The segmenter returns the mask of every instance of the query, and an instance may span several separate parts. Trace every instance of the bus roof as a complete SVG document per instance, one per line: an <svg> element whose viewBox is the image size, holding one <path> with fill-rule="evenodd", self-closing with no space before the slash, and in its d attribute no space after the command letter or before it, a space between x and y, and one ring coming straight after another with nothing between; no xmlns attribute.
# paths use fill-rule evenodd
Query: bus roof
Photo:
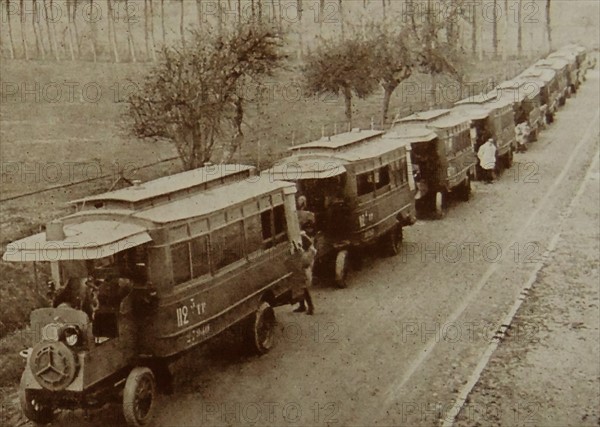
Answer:
<svg viewBox="0 0 600 427"><path fill-rule="evenodd" d="M569 62L565 59L554 56L555 57L549 57L545 59L542 59L533 64L533 67L540 68L549 68L555 70L560 70L568 66Z"/></svg>
<svg viewBox="0 0 600 427"><path fill-rule="evenodd" d="M252 166L237 164L218 164L204 167L160 178L140 184L117 190L99 194L72 201L71 204L105 201L117 201L135 204L153 199L164 197L168 198L176 193L189 192L194 189L204 188L210 183L219 183L225 178L230 178L238 176L242 179L250 176L250 174L255 168Z"/></svg>
<svg viewBox="0 0 600 427"><path fill-rule="evenodd" d="M419 112L414 113L406 117L400 118L395 118L393 123L400 123L417 122L421 123L430 122L436 120L441 117L446 115L451 111L448 109L433 109L435 110L430 110Z"/></svg>
<svg viewBox="0 0 600 427"><path fill-rule="evenodd" d="M533 66L527 69L517 76L517 78L526 81L530 81L535 80L542 81L547 83L551 81L555 77L556 73L553 69L545 68L540 68Z"/></svg>
<svg viewBox="0 0 600 427"><path fill-rule="evenodd" d="M404 144L408 144L420 142L424 142L433 140L438 137L435 133L426 127L421 125L399 123L393 127L390 131L384 135L384 139L396 139L402 140Z"/></svg>
<svg viewBox="0 0 600 427"><path fill-rule="evenodd" d="M294 146L289 149L293 152L297 152L305 150L318 149L322 149L334 151L341 149L345 149L350 146L377 138L385 132L377 130L367 130L353 129L352 131L324 137L319 140Z"/></svg>

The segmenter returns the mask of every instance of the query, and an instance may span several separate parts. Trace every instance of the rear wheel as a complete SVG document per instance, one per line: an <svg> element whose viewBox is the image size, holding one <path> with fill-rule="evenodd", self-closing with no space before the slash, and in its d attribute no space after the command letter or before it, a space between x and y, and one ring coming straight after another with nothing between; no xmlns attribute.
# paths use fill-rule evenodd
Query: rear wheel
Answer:
<svg viewBox="0 0 600 427"><path fill-rule="evenodd" d="M445 191L440 191L435 194L435 216L437 219L441 219L445 216L446 212L447 198L447 192Z"/></svg>
<svg viewBox="0 0 600 427"><path fill-rule="evenodd" d="M335 268L335 283L337 287L342 288L347 288L347 278L349 270L349 258L350 258L348 250L342 250L336 255Z"/></svg>
<svg viewBox="0 0 600 427"><path fill-rule="evenodd" d="M459 195L461 201L467 201L470 199L471 189L470 177L467 175L465 179L460 186Z"/></svg>
<svg viewBox="0 0 600 427"><path fill-rule="evenodd" d="M386 255L391 256L397 255L400 251L403 238L403 232L401 224L396 224L384 237L384 248Z"/></svg>
<svg viewBox="0 0 600 427"><path fill-rule="evenodd" d="M274 344L274 335L276 323L275 313L271 305L264 300L251 318L250 317L249 329L246 334L250 349L255 353L261 355L266 353L272 349Z"/></svg>
<svg viewBox="0 0 600 427"><path fill-rule="evenodd" d="M25 374L22 374L21 381L18 393L21 408L24 415L33 422L39 425L45 425L53 421L55 417L54 409L50 405L46 405L32 397L25 387L25 382L24 380Z"/></svg>
<svg viewBox="0 0 600 427"><path fill-rule="evenodd" d="M506 155L505 160L505 168L507 169L511 167L513 163L513 151L511 147Z"/></svg>
<svg viewBox="0 0 600 427"><path fill-rule="evenodd" d="M136 367L128 375L123 393L123 412L126 422L132 426L142 426L147 424L151 420L154 407L154 403L156 395L156 383L154 375L151 369L147 367Z"/></svg>

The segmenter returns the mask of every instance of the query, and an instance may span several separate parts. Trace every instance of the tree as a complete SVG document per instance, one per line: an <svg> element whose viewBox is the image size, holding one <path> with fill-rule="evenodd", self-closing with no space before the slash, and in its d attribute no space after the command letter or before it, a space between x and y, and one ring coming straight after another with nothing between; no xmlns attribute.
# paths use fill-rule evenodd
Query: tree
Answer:
<svg viewBox="0 0 600 427"><path fill-rule="evenodd" d="M127 26L128 43L130 54L131 61L135 63L136 62L135 47L133 35L131 25L131 20L134 19L130 14L130 12L128 0L124 0Z"/></svg>
<svg viewBox="0 0 600 427"><path fill-rule="evenodd" d="M384 91L381 120L382 126L386 123L392 94L402 81L408 78L412 74L413 64L408 30L398 30L396 26L393 27L384 23L379 25L372 25L368 30L369 38L368 42L373 53L376 66L374 70L375 76L378 80Z"/></svg>
<svg viewBox="0 0 600 427"><path fill-rule="evenodd" d="M9 0L6 0L5 3L7 12L6 17L7 15L7 22L9 38L10 45L9 43L10 58L13 59L15 58L15 50L14 41L13 37L12 30L11 18L12 12Z"/></svg>
<svg viewBox="0 0 600 427"><path fill-rule="evenodd" d="M332 94L337 95L341 93L345 101L345 116L351 127L352 119L352 101L353 95L363 98L373 93L377 86L377 79L373 72L377 65L373 62L374 56L369 43L356 37L326 41L307 57L303 72L307 92L312 95Z"/></svg>
<svg viewBox="0 0 600 427"><path fill-rule="evenodd" d="M270 75L281 59L279 52L280 37L266 28L255 25L245 25L232 32L220 34L212 34L206 30L192 31L186 46L164 47L159 62L145 79L139 90L130 96L128 112L132 122L132 131L136 136L144 138L162 138L171 141L175 146L185 169L194 169L211 160L214 149L218 146L232 155L240 146L243 140L242 128L244 112L243 86L249 79L260 80L263 76ZM230 141L226 142L228 134L233 136Z"/></svg>
<svg viewBox="0 0 600 427"><path fill-rule="evenodd" d="M42 41L43 37L42 36L42 31L39 27L39 15L38 4L36 0L32 0L32 8L33 12L32 17L32 27L35 39L36 52L39 57L41 55L42 60L46 59L45 58L45 49L44 45Z"/></svg>
<svg viewBox="0 0 600 427"><path fill-rule="evenodd" d="M107 0L107 11L108 33L109 44L112 48L114 62L119 63L119 56L117 42L116 38L115 19L112 6L112 0Z"/></svg>
<svg viewBox="0 0 600 427"><path fill-rule="evenodd" d="M25 35L25 31L26 15L24 11L24 0L20 0L20 26L21 42L23 51L24 59L28 60L29 58L28 48Z"/></svg>
<svg viewBox="0 0 600 427"><path fill-rule="evenodd" d="M97 62L96 40L97 34L96 23L96 19L92 16L94 9L93 0L89 0L89 10L90 16L89 14L88 18L90 29L90 43L92 52L93 62Z"/></svg>
<svg viewBox="0 0 600 427"><path fill-rule="evenodd" d="M551 23L551 13L550 15L551 7L551 0L546 0L545 10L546 22L546 32L548 47L548 51L552 51L552 44Z"/></svg>

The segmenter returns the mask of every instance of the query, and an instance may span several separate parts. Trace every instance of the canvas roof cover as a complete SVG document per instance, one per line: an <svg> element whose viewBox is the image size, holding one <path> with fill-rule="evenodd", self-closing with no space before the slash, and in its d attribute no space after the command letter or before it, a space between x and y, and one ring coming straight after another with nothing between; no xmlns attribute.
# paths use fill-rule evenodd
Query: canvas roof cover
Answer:
<svg viewBox="0 0 600 427"><path fill-rule="evenodd" d="M422 122L420 123L430 122L448 114L451 111L447 109L435 109L421 112L417 112L406 117L400 118L395 118L393 123Z"/></svg>
<svg viewBox="0 0 600 427"><path fill-rule="evenodd" d="M35 261L86 260L103 258L123 250L143 244L152 240L145 227L134 224L108 220L98 220L72 224L66 223L63 228L66 239L58 241L47 241L45 231L8 244L3 257L4 261L20 262Z"/></svg>
<svg viewBox="0 0 600 427"><path fill-rule="evenodd" d="M389 132L384 135L384 139L393 139L400 140L406 145L414 143L431 141L437 138L436 133L422 125L412 124L402 124L402 123L394 126Z"/></svg>

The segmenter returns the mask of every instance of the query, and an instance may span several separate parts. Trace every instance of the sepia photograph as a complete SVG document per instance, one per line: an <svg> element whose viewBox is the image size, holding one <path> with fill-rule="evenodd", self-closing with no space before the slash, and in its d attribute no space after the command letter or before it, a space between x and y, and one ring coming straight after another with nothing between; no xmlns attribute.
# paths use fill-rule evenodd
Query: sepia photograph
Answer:
<svg viewBox="0 0 600 427"><path fill-rule="evenodd" d="M0 0L0 426L155 427L600 427L600 87L600 0Z"/></svg>

